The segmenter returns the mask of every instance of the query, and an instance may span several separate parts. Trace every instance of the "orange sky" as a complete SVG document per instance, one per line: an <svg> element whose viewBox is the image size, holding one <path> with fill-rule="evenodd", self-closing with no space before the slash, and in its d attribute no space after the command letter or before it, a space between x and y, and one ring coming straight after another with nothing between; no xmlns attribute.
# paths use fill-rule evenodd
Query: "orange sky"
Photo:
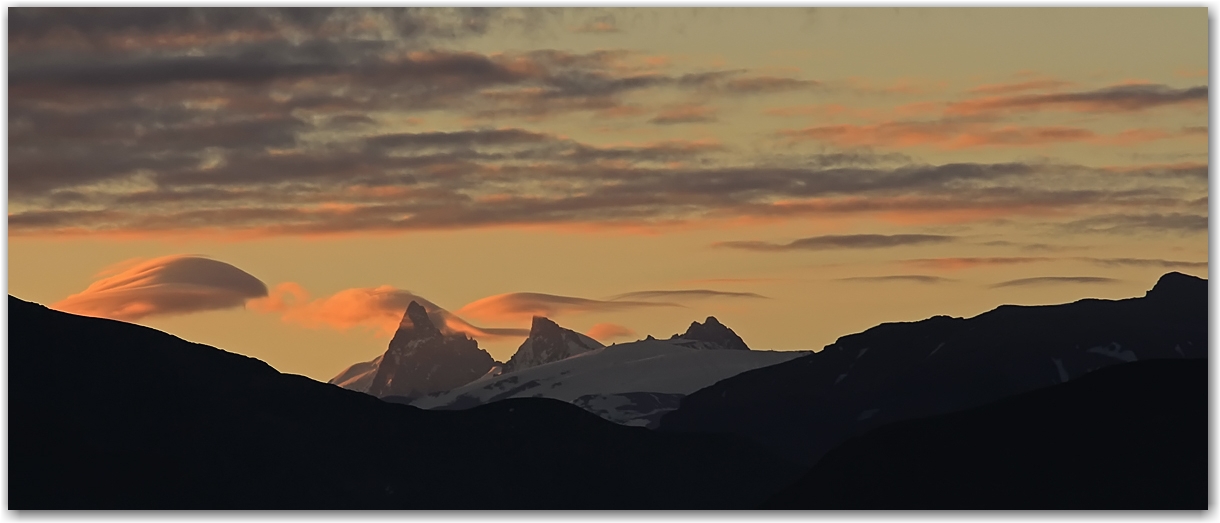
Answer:
<svg viewBox="0 0 1220 523"><path fill-rule="evenodd" d="M9 10L9 293L73 312L124 319L265 360L279 369L324 380L381 352L406 302L421 299L450 329L471 334L501 362L510 357L535 313L609 342L680 333L689 322L714 314L757 349L814 349L880 322L917 320L935 314L974 315L1002 303L1053 303L1088 297L1138 296L1169 270L1207 277L1207 12L1205 8L1113 9L797 9L600 9L88 10L19 8Z"/></svg>

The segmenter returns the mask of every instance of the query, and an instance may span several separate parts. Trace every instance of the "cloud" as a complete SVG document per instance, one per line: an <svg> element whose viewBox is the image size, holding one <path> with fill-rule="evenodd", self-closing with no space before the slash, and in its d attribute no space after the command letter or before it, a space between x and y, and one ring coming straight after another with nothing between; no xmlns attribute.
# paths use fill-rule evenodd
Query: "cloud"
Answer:
<svg viewBox="0 0 1220 523"><path fill-rule="evenodd" d="M1015 242L1004 240L982 242L981 245L990 246L1015 247L1025 251L1038 252L1057 252L1086 249L1086 247L1075 245L1070 246L1041 243L1031 243Z"/></svg>
<svg viewBox="0 0 1220 523"><path fill-rule="evenodd" d="M789 281L791 279L783 278L703 278L701 279L694 279L684 280L679 283L692 284L723 283L733 284L754 283Z"/></svg>
<svg viewBox="0 0 1220 523"><path fill-rule="evenodd" d="M10 11L8 176L10 235L208 236L240 238L522 226L646 228L706 221L868 213L894 221L991 219L1011 216L1167 213L1207 195L1206 165L1194 168L1192 180L1139 171L1121 172L1041 161L928 165L908 157L794 146L792 155L706 140L601 144L547 132L552 117L619 118L624 130L636 124L666 136L655 124L712 121L722 101L837 88L838 84L765 67L692 69L688 61L621 49L574 52L555 49L473 52L460 40L520 28L527 33L541 22L608 22L604 12L583 10L573 18L553 9L406 8L294 9L87 9L18 7ZM824 104L818 109L868 119L868 124L791 130L792 138L845 146L920 144L942 148L1033 146L1068 141L1109 147L1186 137L1197 146L1203 122L1181 122L1171 129L1094 130L1073 124L1011 125L999 121L1007 112L925 121L903 120L943 109L942 104L926 101L870 114ZM1084 104L1136 107L1205 100L1202 91L1143 85L1066 93L1075 99L1017 99L1017 95L1042 96L1051 85L1014 85L974 93L1008 103L1054 107ZM913 78L878 87L853 78L849 89L904 95L929 91L936 82ZM432 132L401 133L427 111ZM656 100L684 100L676 106L657 105Z"/></svg>
<svg viewBox="0 0 1220 523"><path fill-rule="evenodd" d="M1024 264L1042 262L1055 260L1055 258L1039 257L948 257L946 258L916 259L902 260L896 262L902 265L914 267L941 270L957 270L987 266L998 266Z"/></svg>
<svg viewBox="0 0 1220 523"><path fill-rule="evenodd" d="M1074 142L1108 145L1132 145L1185 136L1189 133L1150 129L1131 129L1108 135L1100 134L1085 128L1065 126L1029 126L1003 125L963 118L947 118L921 121L892 121L862 125L850 124L818 126L799 129L782 130L777 135L793 140L814 140L842 147L872 146L901 147L932 146L942 150L958 150L987 147L1035 147Z"/></svg>
<svg viewBox="0 0 1220 523"><path fill-rule="evenodd" d="M1107 214L1071 221L1060 226L1068 232L1084 233L1134 234L1141 233L1189 233L1208 232L1208 217L1204 215L1184 214L1186 213L1176 213L1126 214Z"/></svg>
<svg viewBox="0 0 1220 523"><path fill-rule="evenodd" d="M610 323L599 323L592 326L585 334L599 341L617 339L631 338L637 336L635 331L624 326Z"/></svg>
<svg viewBox="0 0 1220 523"><path fill-rule="evenodd" d="M1059 110L1094 113L1099 112L1134 112L1156 107L1175 105L1194 104L1205 106L1208 100L1208 86L1200 86L1178 89L1158 84L1126 84L1089 91L994 97L969 100L952 104L946 109L946 114L969 115L1007 111L1020 111Z"/></svg>
<svg viewBox="0 0 1220 523"><path fill-rule="evenodd" d="M268 295L267 287L257 278L232 265L204 257L185 255L172 255L132 264L117 273L94 282L81 292L70 296L54 304L52 308L72 313L131 321L158 315L175 315L240 307L248 300Z"/></svg>
<svg viewBox="0 0 1220 523"><path fill-rule="evenodd" d="M1205 268L1209 266L1207 261L1197 262L1157 259L1127 258L1074 258L1107 267L1145 267L1168 268Z"/></svg>
<svg viewBox="0 0 1220 523"><path fill-rule="evenodd" d="M724 146L713 142L661 142L597 147L555 137L538 142L444 147L435 150L380 152L375 148L351 152L318 151L251 157L238 152L227 155L216 165L157 175L151 188L146 177L133 178L136 187L71 186L56 190L19 194L20 181L10 176L10 235L146 234L219 234L229 238L537 225L595 224L604 227L637 227L705 219L749 217L766 219L851 213L873 214L897 223L913 223L919 219L963 221L1020 215L1043 216L1069 211L1086 217L1103 209L1178 209L1207 196L1207 179L1193 170L1175 171L1158 168L1117 173L1108 169L1041 163L910 165L825 165L826 155L788 158L747 166L715 165ZM55 179L49 172L46 178L27 178L35 184ZM429 143L446 143L438 137L428 136ZM104 165L105 155L92 162Z"/></svg>
<svg viewBox="0 0 1220 523"><path fill-rule="evenodd" d="M954 282L958 280L955 280L936 276L920 275L887 275L883 276L871 276L842 278L837 281L856 282L885 283L888 282L909 282L927 284L936 284Z"/></svg>
<svg viewBox="0 0 1220 523"><path fill-rule="evenodd" d="M619 300L600 300L527 292L519 292L491 296L469 303L457 311L460 315L491 321L496 320L527 320L533 316L556 317L564 314L594 312L615 312L643 308L666 307L681 307L676 303Z"/></svg>
<svg viewBox="0 0 1220 523"><path fill-rule="evenodd" d="M992 288L996 288L1022 286L1038 286L1072 284L1110 284L1122 282L1120 280L1111 278L1101 277L1076 276L1074 277L1039 277L1016 279L1002 282L989 286Z"/></svg>
<svg viewBox="0 0 1220 523"><path fill-rule="evenodd" d="M680 300L684 299L725 298L768 298L765 296L750 292L735 292L700 289L692 290L652 290L631 292L614 296L610 300L636 300L671 299Z"/></svg>
<svg viewBox="0 0 1220 523"><path fill-rule="evenodd" d="M579 34L584 33L595 33L599 34L610 33L617 33L621 32L618 26L616 18L612 15L608 14L604 14L590 19L578 26L572 28L571 32Z"/></svg>
<svg viewBox="0 0 1220 523"><path fill-rule="evenodd" d="M1041 91L1056 90L1073 85L1071 82L1053 79L1040 79L1018 82L980 85L969 90L968 93L979 95L1004 95L1021 92L1032 91Z"/></svg>
<svg viewBox="0 0 1220 523"><path fill-rule="evenodd" d="M696 104L685 104L666 107L659 112L656 116L649 120L649 123L660 125L665 125L691 123L708 123L717 121L715 109L710 107Z"/></svg>
<svg viewBox="0 0 1220 523"><path fill-rule="evenodd" d="M170 8L63 8L19 7L10 10L9 34L10 46L23 50L35 46L55 48L123 50L152 47L181 48L288 37L294 34L315 34L333 31L348 35L369 37L383 31L402 39L450 38L481 34L492 24L504 22L506 18L529 16L533 10L520 10L476 8L299 8L250 8L212 7Z"/></svg>
<svg viewBox="0 0 1220 523"><path fill-rule="evenodd" d="M772 93L807 90L821 86L821 82L810 80L802 80L794 78L771 76L754 76L734 78L725 82L719 86L719 90L735 94L747 94Z"/></svg>
<svg viewBox="0 0 1220 523"><path fill-rule="evenodd" d="M376 331L379 335L388 336L398 329L410 302L414 301L423 306L435 325L448 334L462 333L475 338L514 337L528 336L528 328L486 328L476 326L430 301L411 292L386 285L372 288L353 288L340 291L330 296L311 300L304 288L294 282L285 282L276 286L266 298L251 301L249 305L251 309L262 312L279 314L285 322L299 324L309 328L329 328L344 331L354 328L363 328Z"/></svg>
<svg viewBox="0 0 1220 523"><path fill-rule="evenodd" d="M745 250L772 252L800 250L855 249L883 248L912 245L938 244L956 241L955 237L941 235L911 234L882 235L878 234L858 234L854 235L829 235L803 238L784 244L756 241L736 241L720 242L712 245L718 247Z"/></svg>
<svg viewBox="0 0 1220 523"><path fill-rule="evenodd" d="M1046 257L959 257L957 258L941 258L901 260L896 262L902 265L941 270L957 270L985 266L998 266L1060 261L1070 261L1081 262L1106 267L1145 267L1168 268L1195 268L1206 267L1209 263L1158 259L1127 258L1067 257L1060 258Z"/></svg>

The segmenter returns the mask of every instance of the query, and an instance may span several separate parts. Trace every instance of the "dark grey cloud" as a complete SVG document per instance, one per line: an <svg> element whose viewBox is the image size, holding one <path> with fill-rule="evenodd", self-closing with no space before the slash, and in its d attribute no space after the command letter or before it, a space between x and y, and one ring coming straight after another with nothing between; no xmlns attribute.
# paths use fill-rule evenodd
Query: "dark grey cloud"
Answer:
<svg viewBox="0 0 1220 523"><path fill-rule="evenodd" d="M1154 107L1186 103L1206 103L1208 99L1208 86L1199 86L1181 89L1158 84L1136 84L1132 85L1120 85L1089 91L1061 93L1023 95L972 100L949 106L949 112L975 112L991 110L1024 109L1034 109L1046 107L1064 107L1084 111L1135 111Z"/></svg>
<svg viewBox="0 0 1220 523"><path fill-rule="evenodd" d="M40 7L16 7L9 10L9 46L86 44L95 48L123 47L133 39L139 44L146 44L153 37L175 37L155 40L162 45L194 46L237 33L253 39L330 32L367 35L382 30L390 30L396 38L454 38L485 33L490 26L507 18L534 17L545 14L545 10L524 10L489 8L431 8L229 7L151 7L132 8L112 7L95 8ZM366 22L371 17L383 22L377 27L370 27Z"/></svg>
<svg viewBox="0 0 1220 523"><path fill-rule="evenodd" d="M614 296L610 300L638 300L671 299L677 300L690 299L721 298L749 298L766 299L767 297L756 293L748 292L737 292L702 289L694 289L692 290L651 290L630 292Z"/></svg>
<svg viewBox="0 0 1220 523"><path fill-rule="evenodd" d="M981 243L981 245L992 246L1014 247L1025 251L1036 252L1058 252L1087 249L1087 247L1076 245L1062 245L1042 243L1035 243L1015 242L1003 240L997 240L995 241L989 241Z"/></svg>
<svg viewBox="0 0 1220 523"><path fill-rule="evenodd" d="M379 148L414 147L412 148L439 147L444 148L501 145L512 145L556 141L555 137L542 133L533 132L522 129L478 129L474 130L447 132L404 133L378 135L363 139L365 144Z"/></svg>
<svg viewBox="0 0 1220 523"><path fill-rule="evenodd" d="M802 80L794 78L769 76L737 77L717 87L725 91L737 94L745 94L768 93L807 90L822 86L821 82L810 80Z"/></svg>
<svg viewBox="0 0 1220 523"><path fill-rule="evenodd" d="M1115 171L1032 162L926 165L904 155L832 150L813 155L751 156L712 142L679 141L610 145L587 143L541 132L536 122L438 127L415 133L378 133L377 123L395 128L429 110L459 117L544 117L576 110L645 121L708 121L717 99L820 88L814 80L763 75L747 69L678 72L644 63L642 55L618 49L579 53L555 49L483 54L445 48L451 40L551 18L553 10L433 8L381 9L84 9L19 7L10 10L9 65L9 220L12 234L67 232L226 230L287 234L314 234L557 223L654 224L713 217L775 217L841 213L961 210L1031 212L1071 209L1078 215L1175 211L1206 208L1207 164ZM661 88L697 99L699 109L685 115L633 104L632 93Z"/></svg>
<svg viewBox="0 0 1220 523"><path fill-rule="evenodd" d="M377 123L375 119L369 116L362 114L341 114L332 116L327 119L327 126L333 128L346 128L373 125Z"/></svg>
<svg viewBox="0 0 1220 523"><path fill-rule="evenodd" d="M1126 258L1073 258L1075 259L1085 261L1099 265L1109 267L1148 267L1176 269L1205 268L1208 266L1208 262L1204 261L1198 262L1158 259Z"/></svg>
<svg viewBox="0 0 1220 523"><path fill-rule="evenodd" d="M23 197L10 216L11 230L17 234L78 226L83 230L130 229L168 231L206 226L281 234L323 234L375 230L381 231L554 223L629 223L679 221L712 215L774 217L840 213L1018 209L1088 209L1093 205L1145 207L1182 205L1181 195L1206 192L1206 186L1176 191L1150 181L1148 188L1080 190L1054 187L1076 168L1022 164L960 164L882 168L715 167L716 144L676 142L634 147L598 148L567 140L550 139L533 143L431 149L411 154L408 148L387 152L364 148L269 154L236 151L225 153L221 162L206 169L196 164L149 174L168 202L196 189L222 189L189 206L115 206L118 198L137 193L150 204L159 198L147 190L110 192L100 189L44 188L40 195ZM748 243L734 246L759 250L876 246L946 241L934 234L882 239L813 240L788 244ZM448 144L440 135L410 136L428 143ZM20 172L11 169L10 184L22 185ZM338 203L339 207L309 208L320 203ZM88 214L99 206L111 209L104 214ZM1141 180L1139 173L1125 173L1135 181ZM776 199L790 200L780 206L771 202ZM673 160L690 165L672 167ZM607 159L619 165L601 165Z"/></svg>
<svg viewBox="0 0 1220 523"><path fill-rule="evenodd" d="M903 246L947 243L956 241L955 237L942 235L912 234L883 235L877 234L857 234L855 235L829 235L803 238L784 244L756 241L732 241L715 243L714 246L734 249L771 252L802 250L857 249L883 248Z"/></svg>
<svg viewBox="0 0 1220 523"><path fill-rule="evenodd" d="M995 284L990 286L992 288L1015 287L1020 286L1040 286L1053 285L1076 284L1112 284L1121 282L1121 280L1104 277L1078 276L1069 276L1067 277L1040 277L1026 278L1010 280Z"/></svg>
<svg viewBox="0 0 1220 523"><path fill-rule="evenodd" d="M1124 214L1107 214L1076 220L1062 224L1061 228L1069 232L1086 233L1137 234L1144 233L1191 233L1208 232L1208 216L1173 212L1175 213Z"/></svg>
<svg viewBox="0 0 1220 523"><path fill-rule="evenodd" d="M941 277L925 275L885 275L883 276L870 276L842 278L837 281L854 282L866 282L875 283L898 282L909 282L927 284L937 284L954 282L958 280Z"/></svg>

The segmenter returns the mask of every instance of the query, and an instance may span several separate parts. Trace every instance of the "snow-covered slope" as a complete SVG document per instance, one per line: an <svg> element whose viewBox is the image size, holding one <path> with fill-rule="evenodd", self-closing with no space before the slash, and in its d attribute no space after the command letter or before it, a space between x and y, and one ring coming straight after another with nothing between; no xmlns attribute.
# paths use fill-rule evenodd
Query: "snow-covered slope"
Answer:
<svg viewBox="0 0 1220 523"><path fill-rule="evenodd" d="M346 389L367 393L370 385L385 354L383 354L370 361L353 364L328 382Z"/></svg>
<svg viewBox="0 0 1220 523"><path fill-rule="evenodd" d="M423 408L464 408L512 397L546 397L574 403L613 421L626 424L652 426L661 414L676 407L680 397L742 372L783 362L808 354L804 351L784 351L718 350L706 342L676 338L662 340L650 339L596 349L561 360L482 379L443 393L418 399L411 404Z"/></svg>
<svg viewBox="0 0 1220 523"><path fill-rule="evenodd" d="M604 347L601 343L586 335L561 327L547 318L534 316L529 336L503 367L503 372L511 372L560 360Z"/></svg>

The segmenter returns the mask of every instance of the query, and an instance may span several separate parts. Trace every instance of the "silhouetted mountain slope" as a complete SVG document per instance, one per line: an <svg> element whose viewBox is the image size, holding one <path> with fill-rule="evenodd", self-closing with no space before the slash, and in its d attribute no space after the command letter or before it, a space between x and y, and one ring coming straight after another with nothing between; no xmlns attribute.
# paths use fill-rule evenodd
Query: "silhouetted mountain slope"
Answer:
<svg viewBox="0 0 1220 523"><path fill-rule="evenodd" d="M661 431L743 434L790 458L811 465L824 453L855 434L892 422L951 412L992 402L1011 395L1063 382L1094 369L1124 361L1206 357L1207 344L1207 280L1170 272L1144 297L1116 301L1092 299L1054 306L1003 306L970 319L940 316L913 323L882 324L861 333L845 336L819 353L739 374L686 396L678 409L664 415L659 426Z"/></svg>
<svg viewBox="0 0 1220 523"><path fill-rule="evenodd" d="M1208 372L1206 360L1160 360L1121 364L1092 372L1070 382L1033 391L970 410L885 426L852 439L826 454L804 478L767 503L771 509L1207 509L1208 488Z"/></svg>
<svg viewBox="0 0 1220 523"><path fill-rule="evenodd" d="M800 473L733 437L666 434L612 424L565 402L541 399L514 399L464 411L425 411L293 375L280 374L261 361L186 341L152 329L120 322L61 313L9 297L9 509L362 508L752 508Z"/></svg>

